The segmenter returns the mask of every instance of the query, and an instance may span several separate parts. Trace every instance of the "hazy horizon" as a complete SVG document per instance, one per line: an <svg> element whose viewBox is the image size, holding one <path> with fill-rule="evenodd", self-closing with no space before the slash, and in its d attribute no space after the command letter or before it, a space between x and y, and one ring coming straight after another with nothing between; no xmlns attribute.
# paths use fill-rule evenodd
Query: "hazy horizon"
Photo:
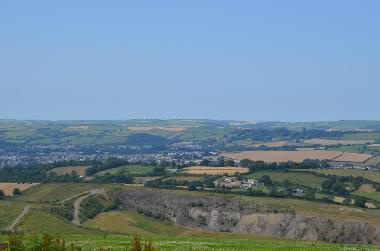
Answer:
<svg viewBox="0 0 380 251"><path fill-rule="evenodd" d="M380 120L378 94L380 90L380 31L377 26L380 22L380 1L321 1L315 2L295 1L199 1L183 2L169 1L151 2L53 1L25 2L6 1L0 4L0 119L47 120L113 120L136 119L205 119L303 122L341 120Z"/></svg>

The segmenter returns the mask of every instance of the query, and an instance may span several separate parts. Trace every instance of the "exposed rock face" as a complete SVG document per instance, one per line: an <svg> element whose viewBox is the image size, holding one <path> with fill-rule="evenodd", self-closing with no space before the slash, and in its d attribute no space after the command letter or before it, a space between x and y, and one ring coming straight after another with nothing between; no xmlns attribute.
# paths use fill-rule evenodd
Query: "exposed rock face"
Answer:
<svg viewBox="0 0 380 251"><path fill-rule="evenodd" d="M235 198L196 194L184 194L165 191L149 190L145 189L128 192L116 191L113 195L119 198L126 208L160 219L163 219L179 225L201 228L206 230L232 232L255 234L283 237L291 239L301 239L303 240L354 243L380 243L380 226L357 222L346 222L330 219L323 217L309 217L295 212L288 208L275 205L263 204L252 201L240 200Z"/></svg>

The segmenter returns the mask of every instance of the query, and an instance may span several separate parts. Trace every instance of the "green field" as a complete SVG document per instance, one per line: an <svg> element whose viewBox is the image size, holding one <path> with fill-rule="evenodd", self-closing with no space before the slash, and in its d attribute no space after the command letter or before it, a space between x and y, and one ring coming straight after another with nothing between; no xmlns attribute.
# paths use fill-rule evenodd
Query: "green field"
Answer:
<svg viewBox="0 0 380 251"><path fill-rule="evenodd" d="M367 191L363 191L357 190L352 193L354 195L355 195L367 198L375 201L380 202L380 192L372 191L374 192Z"/></svg>
<svg viewBox="0 0 380 251"><path fill-rule="evenodd" d="M366 146L364 145L341 145L343 146L334 147L330 147L326 149L334 151L351 152L356 153L361 153L366 151Z"/></svg>
<svg viewBox="0 0 380 251"><path fill-rule="evenodd" d="M110 169L105 170L97 173L95 175L99 176L104 175L107 173L114 174L116 174L122 171L124 172L128 171L130 174L137 175L143 175L147 174L152 171L153 171L154 166L134 165L125 165L127 166L122 166Z"/></svg>
<svg viewBox="0 0 380 251"><path fill-rule="evenodd" d="M307 171L312 171L321 173L325 174L341 176L351 176L356 177L360 176L369 180L375 181L380 183L380 171L356 170L358 169L316 169L312 170L304 170Z"/></svg>
<svg viewBox="0 0 380 251"><path fill-rule="evenodd" d="M376 156L370 159L365 162L366 165L376 166L380 164L380 156Z"/></svg>
<svg viewBox="0 0 380 251"><path fill-rule="evenodd" d="M318 190L325 179L322 177L317 176L310 173L296 172L285 172L265 171L261 171L256 173L248 175L247 177L252 178L259 178L263 176L264 175L268 175L273 181L282 182L288 179L290 183L296 184L308 187L317 188Z"/></svg>
<svg viewBox="0 0 380 251"><path fill-rule="evenodd" d="M364 132L365 133L361 132L363 133L350 133L344 134L342 138L340 139L349 140L376 140L380 139L380 133Z"/></svg>

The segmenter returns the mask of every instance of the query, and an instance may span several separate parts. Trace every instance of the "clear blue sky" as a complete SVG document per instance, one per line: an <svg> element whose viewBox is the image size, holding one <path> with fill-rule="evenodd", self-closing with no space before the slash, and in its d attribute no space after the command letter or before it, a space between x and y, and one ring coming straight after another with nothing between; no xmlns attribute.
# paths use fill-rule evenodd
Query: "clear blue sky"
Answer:
<svg viewBox="0 0 380 251"><path fill-rule="evenodd" d="M351 1L347 0L303 1L238 1L205 0L179 1L49 1L21 1L5 0L0 2L0 118L37 119L119 119L142 118L195 118L298 121L351 119L380 119L380 0Z"/></svg>

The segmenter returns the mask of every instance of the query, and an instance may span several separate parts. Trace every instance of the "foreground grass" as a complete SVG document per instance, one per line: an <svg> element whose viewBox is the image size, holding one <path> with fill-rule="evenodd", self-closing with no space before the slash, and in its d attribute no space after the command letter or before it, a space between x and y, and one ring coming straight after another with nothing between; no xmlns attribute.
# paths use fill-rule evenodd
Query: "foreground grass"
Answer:
<svg viewBox="0 0 380 251"><path fill-rule="evenodd" d="M281 240L268 240L263 239L259 240L243 239L225 239L203 238L191 238L169 237L143 237L141 242L152 242L156 251L207 251L246 251L251 250L280 251L304 251L308 250L315 251L356 251L369 251L380 250L380 246L366 245L350 245L308 242ZM81 247L81 251L94 250L130 250L132 236L110 235L69 235L65 237L67 245L73 244L77 247ZM0 242L7 242L7 236L0 236ZM27 237L25 241L27 246L31 238Z"/></svg>

